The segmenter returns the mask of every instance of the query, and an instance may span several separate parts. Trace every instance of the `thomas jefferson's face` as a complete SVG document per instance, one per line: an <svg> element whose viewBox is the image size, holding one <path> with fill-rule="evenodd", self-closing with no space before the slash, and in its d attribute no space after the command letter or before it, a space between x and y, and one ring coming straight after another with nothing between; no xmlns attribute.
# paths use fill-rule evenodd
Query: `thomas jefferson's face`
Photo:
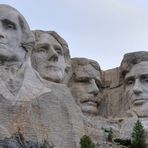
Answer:
<svg viewBox="0 0 148 148"><path fill-rule="evenodd" d="M22 36L22 31L19 22L18 17L18 13L13 10L10 9L12 8L5 8L0 7L0 59L3 60L10 60L19 61L23 59L25 55L25 50L22 48L20 48Z"/></svg>
<svg viewBox="0 0 148 148"><path fill-rule="evenodd" d="M126 74L125 79L125 91L127 99L131 102L129 103L135 106L135 105L137 106L145 104L147 101L148 103L148 62L144 61L142 62L137 64L133 66L131 70Z"/></svg>
<svg viewBox="0 0 148 148"><path fill-rule="evenodd" d="M50 34L46 33L42 33L41 35L40 33L40 37L37 43L36 42L35 50L33 50L32 56L32 60L33 66L39 73L41 77L47 80L60 83L64 77L64 76L66 65L64 57L63 49L59 42L52 36Z"/></svg>
<svg viewBox="0 0 148 148"><path fill-rule="evenodd" d="M85 66L81 66L77 69L75 69L75 76L76 76L72 84L71 91L72 89L72 93L75 98L78 105L80 106L83 113L93 114L97 114L98 112L98 98L97 96L100 90L101 85L100 76L100 72L95 69L90 65L83 65Z"/></svg>

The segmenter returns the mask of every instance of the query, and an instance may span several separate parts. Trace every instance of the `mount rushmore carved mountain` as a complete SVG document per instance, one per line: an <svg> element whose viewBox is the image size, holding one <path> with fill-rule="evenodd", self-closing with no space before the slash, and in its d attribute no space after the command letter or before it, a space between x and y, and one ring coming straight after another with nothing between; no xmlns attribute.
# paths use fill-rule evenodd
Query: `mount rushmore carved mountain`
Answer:
<svg viewBox="0 0 148 148"><path fill-rule="evenodd" d="M146 132L148 132L148 52L144 51L129 53L125 54L119 67L103 71L97 61L90 59L80 57L71 59L68 44L59 34L54 31L35 30L31 31L27 22L20 12L8 5L0 4L0 148L39 148L43 146L49 148L53 147L58 148L80 148L80 139L85 135L89 136L98 148L111 148L109 147L119 148L120 146L113 142L108 140L106 131L112 130L113 138L130 139L133 126L136 121L140 120L143 125Z"/></svg>

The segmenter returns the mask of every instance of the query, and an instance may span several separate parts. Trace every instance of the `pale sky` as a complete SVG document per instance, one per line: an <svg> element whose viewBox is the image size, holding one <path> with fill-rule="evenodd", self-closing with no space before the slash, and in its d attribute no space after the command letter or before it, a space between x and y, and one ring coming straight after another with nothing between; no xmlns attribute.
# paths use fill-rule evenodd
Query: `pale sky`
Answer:
<svg viewBox="0 0 148 148"><path fill-rule="evenodd" d="M70 50L71 57L83 57L92 59L97 61L100 65L102 70L114 68L120 65L122 59L124 54L128 52L139 51L148 51L148 0L0 0L0 4L8 4L16 8L26 19L30 26L32 30L36 29L47 30L54 30L58 33L68 42Z"/></svg>

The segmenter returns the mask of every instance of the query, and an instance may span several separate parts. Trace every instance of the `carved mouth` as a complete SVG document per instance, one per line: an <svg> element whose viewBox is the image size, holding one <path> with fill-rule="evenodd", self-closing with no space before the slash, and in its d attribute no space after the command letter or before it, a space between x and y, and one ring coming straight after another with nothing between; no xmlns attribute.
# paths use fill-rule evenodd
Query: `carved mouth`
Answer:
<svg viewBox="0 0 148 148"><path fill-rule="evenodd" d="M87 101L83 101L83 103L81 105L81 109L83 113L92 114L97 114L98 112L98 103L96 101L88 100Z"/></svg>
<svg viewBox="0 0 148 148"><path fill-rule="evenodd" d="M46 66L47 69L52 70L59 70L61 69L57 66L55 66L49 65L51 66Z"/></svg>
<svg viewBox="0 0 148 148"><path fill-rule="evenodd" d="M0 44L6 45L8 43L4 42L1 42L0 40Z"/></svg>
<svg viewBox="0 0 148 148"><path fill-rule="evenodd" d="M136 105L140 105L147 102L148 100L146 99L140 98L141 99L136 99L132 102Z"/></svg>
<svg viewBox="0 0 148 148"><path fill-rule="evenodd" d="M90 100L86 100L80 103L91 106L97 107L97 102L95 101Z"/></svg>
<svg viewBox="0 0 148 148"><path fill-rule="evenodd" d="M0 47L7 47L5 43L0 42Z"/></svg>

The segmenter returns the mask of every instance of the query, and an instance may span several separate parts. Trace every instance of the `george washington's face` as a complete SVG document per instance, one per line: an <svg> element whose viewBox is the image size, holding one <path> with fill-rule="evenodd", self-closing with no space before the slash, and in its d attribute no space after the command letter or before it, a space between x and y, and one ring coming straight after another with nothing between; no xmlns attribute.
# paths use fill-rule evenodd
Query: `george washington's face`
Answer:
<svg viewBox="0 0 148 148"><path fill-rule="evenodd" d="M125 79L125 91L127 99L129 100L131 105L134 106L139 106L145 104L147 101L148 103L148 63L147 61L143 61L143 62L137 64L133 66L131 70L126 74Z"/></svg>
<svg viewBox="0 0 148 148"><path fill-rule="evenodd" d="M47 33L43 33L41 34L39 39L36 43L35 48L32 53L32 62L33 66L39 73L41 77L47 80L59 83L60 82L61 82L64 77L66 65L64 55L62 46L60 44L54 37Z"/></svg>
<svg viewBox="0 0 148 148"><path fill-rule="evenodd" d="M21 27L19 23L18 17L18 13L15 11L8 8L3 7L5 8L0 7L0 59L4 61L6 60L22 61L24 59L25 55L25 51L22 47L21 49L22 36L22 32Z"/></svg>

